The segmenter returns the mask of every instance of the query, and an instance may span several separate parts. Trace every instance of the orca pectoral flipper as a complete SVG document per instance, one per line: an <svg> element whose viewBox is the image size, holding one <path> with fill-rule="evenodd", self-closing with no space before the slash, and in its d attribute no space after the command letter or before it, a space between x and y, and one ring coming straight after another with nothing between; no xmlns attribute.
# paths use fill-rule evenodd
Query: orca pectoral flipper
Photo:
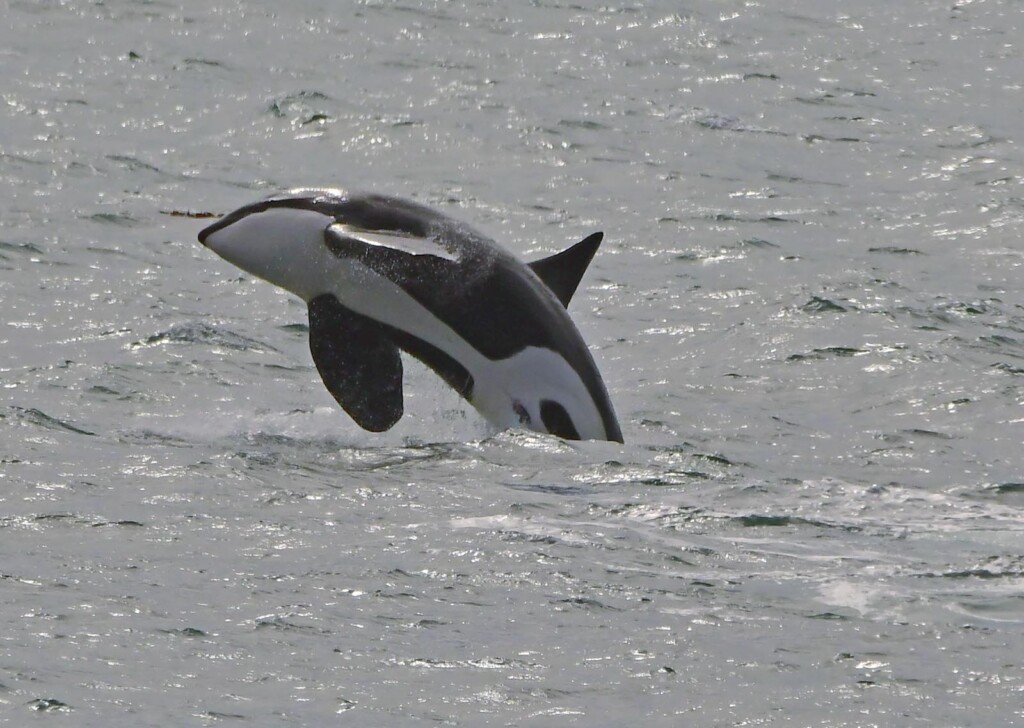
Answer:
<svg viewBox="0 0 1024 728"><path fill-rule="evenodd" d="M314 361L326 387L341 406L361 428L374 432L389 430L403 415L402 364L398 347L391 341L384 326L343 306L334 295L326 294L312 299L308 304L310 347Z"/></svg>

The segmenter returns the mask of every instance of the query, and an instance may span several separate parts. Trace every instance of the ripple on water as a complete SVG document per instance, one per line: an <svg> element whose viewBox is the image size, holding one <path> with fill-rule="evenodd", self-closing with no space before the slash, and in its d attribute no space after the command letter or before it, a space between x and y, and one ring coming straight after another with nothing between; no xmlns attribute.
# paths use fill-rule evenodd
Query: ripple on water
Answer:
<svg viewBox="0 0 1024 728"><path fill-rule="evenodd" d="M48 430L63 431L86 436L96 436L95 432L88 430L83 427L66 420L51 416L36 408L24 408L17 406L10 406L10 410L18 422L31 426L36 426Z"/></svg>
<svg viewBox="0 0 1024 728"><path fill-rule="evenodd" d="M174 325L166 330L148 337L142 341L134 342L133 348L156 346L164 344L197 344L219 346L238 351L254 351L261 352L277 350L264 342L238 334L224 327L201 321L194 321Z"/></svg>

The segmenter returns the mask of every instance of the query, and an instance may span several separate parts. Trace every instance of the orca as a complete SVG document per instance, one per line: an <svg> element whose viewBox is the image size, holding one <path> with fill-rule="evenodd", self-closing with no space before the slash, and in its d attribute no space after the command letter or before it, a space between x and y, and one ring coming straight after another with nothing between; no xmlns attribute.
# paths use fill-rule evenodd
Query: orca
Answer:
<svg viewBox="0 0 1024 728"><path fill-rule="evenodd" d="M296 189L249 204L220 218L199 233L199 242L237 267L295 294L307 303L311 356L328 390L348 415L363 429L377 433L390 429L403 415L401 350L423 362L497 428L520 427L573 440L590 439L623 442L622 433L605 386L593 358L566 309L604 235L597 232L562 252L526 265L471 226L415 202L391 196L326 189Z"/></svg>

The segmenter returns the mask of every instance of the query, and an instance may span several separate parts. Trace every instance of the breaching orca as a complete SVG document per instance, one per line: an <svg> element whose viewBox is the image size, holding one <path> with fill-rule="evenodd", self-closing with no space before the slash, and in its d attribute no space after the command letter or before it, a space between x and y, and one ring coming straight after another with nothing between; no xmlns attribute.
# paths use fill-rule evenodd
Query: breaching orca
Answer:
<svg viewBox="0 0 1024 728"><path fill-rule="evenodd" d="M400 198L327 189L298 189L242 207L199 232L199 241L229 262L301 297L308 305L310 346L314 362L327 388L345 411L364 429L376 432L389 430L403 414L401 349L423 362L498 428L521 427L570 439L624 440L605 386L587 347L565 310L604 234L596 233L556 255L525 265L477 230L429 208Z"/></svg>

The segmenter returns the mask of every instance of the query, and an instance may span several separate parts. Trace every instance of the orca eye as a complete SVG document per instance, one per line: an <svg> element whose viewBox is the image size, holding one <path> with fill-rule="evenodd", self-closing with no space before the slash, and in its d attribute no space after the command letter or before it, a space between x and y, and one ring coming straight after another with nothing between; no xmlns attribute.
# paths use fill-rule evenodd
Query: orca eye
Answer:
<svg viewBox="0 0 1024 728"><path fill-rule="evenodd" d="M521 425L529 427L531 424L532 419L529 413L523 404L518 400L513 400L513 409L518 418Z"/></svg>
<svg viewBox="0 0 1024 728"><path fill-rule="evenodd" d="M540 406L541 418L546 429L549 433L568 440L577 440L581 439L568 413L562 405L552 400L542 400Z"/></svg>

